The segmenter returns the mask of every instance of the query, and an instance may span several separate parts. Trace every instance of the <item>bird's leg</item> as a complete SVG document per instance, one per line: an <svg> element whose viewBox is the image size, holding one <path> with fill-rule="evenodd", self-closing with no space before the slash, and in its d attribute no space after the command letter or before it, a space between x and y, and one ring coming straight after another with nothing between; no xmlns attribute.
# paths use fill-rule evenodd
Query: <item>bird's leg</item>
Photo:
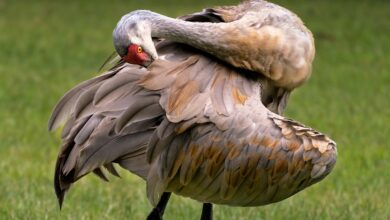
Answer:
<svg viewBox="0 0 390 220"><path fill-rule="evenodd" d="M150 213L147 218L147 220L161 220L164 218L162 218L167 204L169 200L171 193L169 192L164 192L160 199L160 200L157 205Z"/></svg>
<svg viewBox="0 0 390 220"><path fill-rule="evenodd" d="M203 203L202 213L201 216L201 220L212 220L213 218L212 204L210 203Z"/></svg>

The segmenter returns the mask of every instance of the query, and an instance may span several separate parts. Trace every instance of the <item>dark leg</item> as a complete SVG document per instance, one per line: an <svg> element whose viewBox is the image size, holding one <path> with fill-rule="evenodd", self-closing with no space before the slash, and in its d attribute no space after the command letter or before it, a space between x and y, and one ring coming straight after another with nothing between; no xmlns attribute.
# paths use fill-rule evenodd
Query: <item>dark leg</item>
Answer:
<svg viewBox="0 0 390 220"><path fill-rule="evenodd" d="M164 192L160 199L160 200L156 207L152 210L150 214L148 215L147 220L160 220L164 219L162 218L167 204L171 194L170 192Z"/></svg>
<svg viewBox="0 0 390 220"><path fill-rule="evenodd" d="M203 207L201 216L201 220L212 220L213 218L212 208L212 204L210 203L203 203Z"/></svg>

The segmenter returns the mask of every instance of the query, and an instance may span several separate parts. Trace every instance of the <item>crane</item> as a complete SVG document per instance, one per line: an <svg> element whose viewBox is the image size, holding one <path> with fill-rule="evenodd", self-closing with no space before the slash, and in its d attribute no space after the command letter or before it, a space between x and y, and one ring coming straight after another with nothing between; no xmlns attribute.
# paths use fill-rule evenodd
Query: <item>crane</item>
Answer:
<svg viewBox="0 0 390 220"><path fill-rule="evenodd" d="M122 17L113 32L114 46L121 60L115 66L101 75L86 81L67 92L57 104L49 122L49 129L54 130L65 122L62 134L63 143L57 158L54 179L55 190L61 206L66 192L75 181L92 172L107 181L103 168L110 173L118 176L114 163L146 180L148 198L154 208L147 219L162 219L165 208L172 193L203 202L202 219L212 219L212 204L223 204L233 206L258 206L277 202L289 197L326 177L335 166L337 155L336 143L324 134L282 115L291 91L304 83L310 75L315 51L313 38L310 32L296 15L284 8L262 0L250 0L235 6L219 7L174 19L146 10L134 11Z"/></svg>

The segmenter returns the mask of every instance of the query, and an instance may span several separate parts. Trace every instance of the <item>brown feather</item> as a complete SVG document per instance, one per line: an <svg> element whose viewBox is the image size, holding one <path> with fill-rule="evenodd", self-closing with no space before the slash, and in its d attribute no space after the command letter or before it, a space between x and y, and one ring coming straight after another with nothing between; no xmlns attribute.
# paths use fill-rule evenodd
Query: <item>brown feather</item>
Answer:
<svg viewBox="0 0 390 220"><path fill-rule="evenodd" d="M204 202L242 206L264 205L282 200L319 181L331 171L336 161L337 152L335 143L326 136L301 124L276 114L284 111L291 88L280 89L280 85L290 87L289 75L286 80L278 69L281 68L267 59L260 63L236 58L231 54L227 54L228 59L239 67L255 67L259 69L272 70L264 73L268 78L235 68L200 51L184 45L162 40L156 47L161 58L153 63L147 68L121 63L105 74L86 81L68 92L57 105L49 122L49 130L55 129L64 121L68 121L63 134L63 145L58 156L55 171L55 188L58 199L61 205L65 193L73 183L88 173L93 172L103 179L108 179L100 168L105 167L114 175L118 174L111 163L116 163L146 180L148 197L152 204L156 205L161 194L166 191L172 192ZM259 27L264 35L256 36L250 31L244 33L239 30L231 30L236 37L227 40L233 43L253 45L253 41L266 43L261 52L273 51L271 47L276 47L282 42L280 32L269 28ZM243 12L253 4L251 0L238 7L226 7L207 10L202 13L186 17L190 19L208 21L228 21L243 18ZM242 52L250 48L241 47ZM302 72L302 78L308 77ZM293 81L292 89L297 82Z"/></svg>

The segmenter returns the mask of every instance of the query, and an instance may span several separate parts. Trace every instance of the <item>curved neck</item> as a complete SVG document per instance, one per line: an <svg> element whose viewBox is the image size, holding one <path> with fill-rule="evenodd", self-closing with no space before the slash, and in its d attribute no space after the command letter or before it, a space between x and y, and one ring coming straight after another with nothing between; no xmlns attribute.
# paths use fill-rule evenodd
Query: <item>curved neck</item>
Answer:
<svg viewBox="0 0 390 220"><path fill-rule="evenodd" d="M194 47L211 54L216 56L222 58L224 50L225 51L230 48L224 46L224 42L222 42L223 36L226 31L224 31L224 23L198 22L190 22L182 20L170 18L159 14L154 13L149 11L150 16L145 16L150 23L151 27L151 33L152 37L156 37L168 39L172 40L176 42L183 43Z"/></svg>
<svg viewBox="0 0 390 220"><path fill-rule="evenodd" d="M156 57L158 56L151 37L160 37L189 45L208 53L236 67L260 73L269 78L279 86L290 89L300 86L310 76L311 66L314 56L315 50L313 37L309 30L305 27L300 19L290 12L283 10L275 11L273 8L256 12L251 11L248 15L227 23L197 22L190 22L171 18L149 11L134 11L123 17L114 31L114 38L119 51L129 43L129 38L134 35L134 42L138 41L147 45L145 48ZM282 19L266 20L269 16Z"/></svg>

